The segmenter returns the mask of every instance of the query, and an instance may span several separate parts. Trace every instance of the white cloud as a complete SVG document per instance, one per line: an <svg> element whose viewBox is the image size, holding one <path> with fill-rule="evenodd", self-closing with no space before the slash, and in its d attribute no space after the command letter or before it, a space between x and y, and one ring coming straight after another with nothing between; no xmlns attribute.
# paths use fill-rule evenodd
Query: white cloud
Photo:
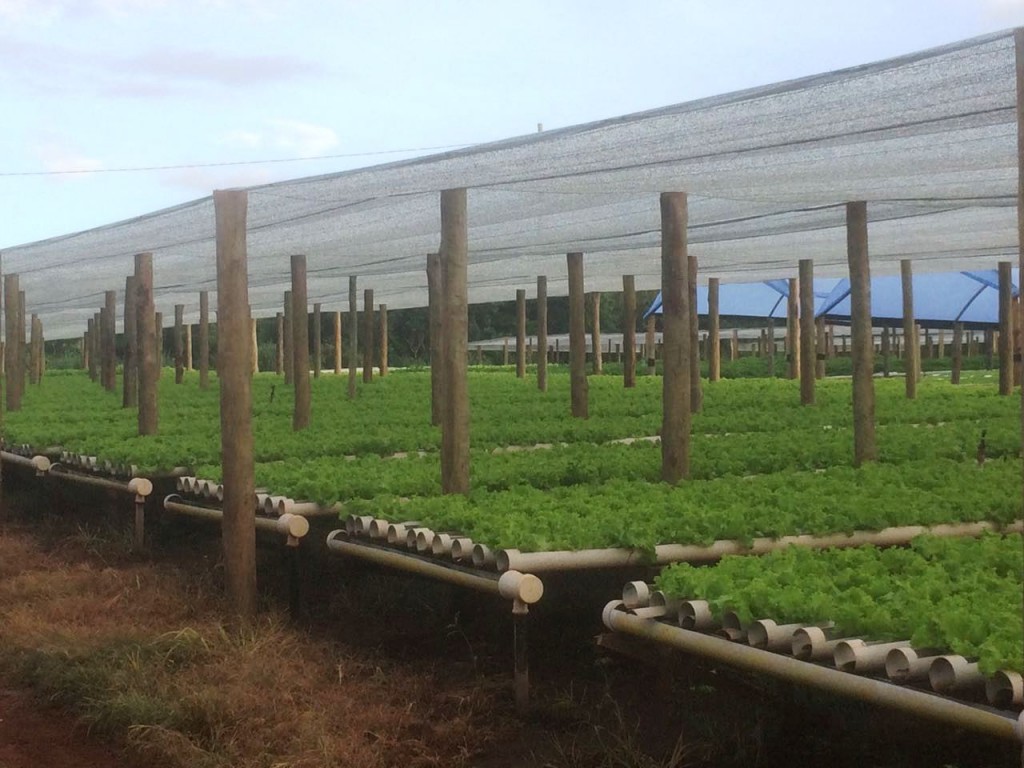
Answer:
<svg viewBox="0 0 1024 768"><path fill-rule="evenodd" d="M36 144L33 149L44 170L53 173L66 173L68 179L72 179L86 177L92 172L103 170L105 166L102 160L86 155L71 143L56 137L51 137Z"/></svg>
<svg viewBox="0 0 1024 768"><path fill-rule="evenodd" d="M253 130L233 130L221 137L221 144L246 149L260 149L267 148L279 150L285 154L296 157L316 157L326 153L338 145L339 140L335 131L330 127L291 119L274 119L265 121L263 129Z"/></svg>

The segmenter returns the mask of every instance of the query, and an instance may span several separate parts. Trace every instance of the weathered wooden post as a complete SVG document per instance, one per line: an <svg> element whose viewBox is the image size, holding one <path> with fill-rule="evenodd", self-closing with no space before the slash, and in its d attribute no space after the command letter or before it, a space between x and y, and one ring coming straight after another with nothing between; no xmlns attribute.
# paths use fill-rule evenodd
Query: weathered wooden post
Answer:
<svg viewBox="0 0 1024 768"><path fill-rule="evenodd" d="M26 291L20 290L18 294L18 330L17 339L19 347L18 352L20 380L19 383L19 400L23 396L26 389L27 370L26 337L27 324L26 303Z"/></svg>
<svg viewBox="0 0 1024 768"><path fill-rule="evenodd" d="M822 316L815 321L815 332L816 344L815 355L816 359L815 372L816 379L824 379L826 371L826 345L827 343L824 317Z"/></svg>
<svg viewBox="0 0 1024 768"><path fill-rule="evenodd" d="M656 374L656 367L657 363L656 352L656 316L652 314L647 317L645 328L644 353L646 359L647 375L652 376Z"/></svg>
<svg viewBox="0 0 1024 768"><path fill-rule="evenodd" d="M373 366L375 326L375 314L373 300L373 289L364 289L364 327L362 379L364 383L372 382L373 372Z"/></svg>
<svg viewBox="0 0 1024 768"><path fill-rule="evenodd" d="M716 382L721 379L721 354L720 331L719 300L720 283L719 278L711 277L708 281L708 304L709 322L708 345L709 381Z"/></svg>
<svg viewBox="0 0 1024 768"><path fill-rule="evenodd" d="M508 339L507 337L502 340L502 366L506 368L509 364L509 346Z"/></svg>
<svg viewBox="0 0 1024 768"><path fill-rule="evenodd" d="M6 406L8 411L18 411L21 407L21 396L20 389L21 375L18 357L19 346L17 340L19 301L19 276L15 274L6 274L4 278L5 342L5 366ZM88 322L90 339L95 345L96 329L95 317ZM90 359L90 377L95 380L96 376L96 358L95 353Z"/></svg>
<svg viewBox="0 0 1024 768"><path fill-rule="evenodd" d="M467 350L468 340L468 297L467 284L468 250L467 194L465 189L454 189L441 192L441 258L444 277L444 303L443 324L445 368L444 380L445 390L442 424L442 447L441 462L442 492L448 494L467 494L470 488L468 370Z"/></svg>
<svg viewBox="0 0 1024 768"><path fill-rule="evenodd" d="M221 453L224 488L222 530L226 586L229 603L235 615L244 622L251 619L256 613L256 582L254 500L254 451L253 447L249 307L247 278L246 222L247 194L243 191L215 191L214 195L217 253L218 366L220 381Z"/></svg>
<svg viewBox="0 0 1024 768"><path fill-rule="evenodd" d="M516 378L524 378L526 370L526 293L525 289L516 289Z"/></svg>
<svg viewBox="0 0 1024 768"><path fill-rule="evenodd" d="M730 338L730 360L735 361L739 359L739 334L738 329L734 328L733 327Z"/></svg>
<svg viewBox="0 0 1024 768"><path fill-rule="evenodd" d="M547 281L546 276L538 276L537 281L537 386L540 391L546 392L548 387L547 365L548 361L548 330Z"/></svg>
<svg viewBox="0 0 1024 768"><path fill-rule="evenodd" d="M963 328L962 323L958 322L954 322L952 336L952 351L951 384L959 384L961 376L963 351L963 340L962 336Z"/></svg>
<svg viewBox="0 0 1024 768"><path fill-rule="evenodd" d="M99 379L101 387L105 389L109 389L108 384L109 379L107 350L108 338L107 329L109 322L108 314L106 306L102 306L97 316L98 340ZM19 331L22 328L19 317ZM23 342L20 349L24 349Z"/></svg>
<svg viewBox="0 0 1024 768"><path fill-rule="evenodd" d="M569 300L569 326L570 334L569 346L571 397L571 413L575 418L589 418L588 395L588 384L586 370L586 346L583 254L579 252L567 253Z"/></svg>
<svg viewBox="0 0 1024 768"><path fill-rule="evenodd" d="M916 376L919 383L923 380L922 361L922 330L920 324L915 323L914 328L915 363L916 367Z"/></svg>
<svg viewBox="0 0 1024 768"><path fill-rule="evenodd" d="M797 379L800 374L800 346L798 316L798 282L795 277L788 280L786 345L788 366L787 373L789 379Z"/></svg>
<svg viewBox="0 0 1024 768"><path fill-rule="evenodd" d="M104 310L106 318L106 323L103 331L104 335L103 372L104 388L112 392L116 391L117 386L116 373L116 316L117 290L107 290L105 294L105 303Z"/></svg>
<svg viewBox="0 0 1024 768"><path fill-rule="evenodd" d="M41 333L41 325L37 314L32 312L30 322L29 366L29 383L37 386L40 382Z"/></svg>
<svg viewBox="0 0 1024 768"><path fill-rule="evenodd" d="M662 467L661 480L674 484L689 476L690 464L691 385L689 368L690 364L691 323L689 275L690 271L687 249L687 197L685 193L662 193L660 197L662 232L661 265L662 277L663 379L663 417L661 433Z"/></svg>
<svg viewBox="0 0 1024 768"><path fill-rule="evenodd" d="M156 343L157 375L158 378L162 377L162 372L164 361L164 336L163 313L159 312L155 312Z"/></svg>
<svg viewBox="0 0 1024 768"><path fill-rule="evenodd" d="M125 296L123 310L123 320L125 343L122 383L122 408L136 408L138 404L138 343L136 279L134 275L128 275L125 281Z"/></svg>
<svg viewBox="0 0 1024 768"><path fill-rule="evenodd" d="M89 366L88 333L88 329L82 333L82 338L80 342L80 356L81 370L88 371ZM4 375L3 348L4 344L0 341L0 376Z"/></svg>
<svg viewBox="0 0 1024 768"><path fill-rule="evenodd" d="M636 308L635 275L623 275L623 311L622 322L623 344L623 382L625 388L633 388L636 384Z"/></svg>
<svg viewBox="0 0 1024 768"><path fill-rule="evenodd" d="M379 368L381 377L387 376L389 367L388 356L388 346L389 342L388 333L388 310L386 304L379 304L379 311L380 338L379 345Z"/></svg>
<svg viewBox="0 0 1024 768"><path fill-rule="evenodd" d="M767 330L762 332L762 342L764 346L764 353L767 357L768 363L768 374L769 378L775 378L776 354L776 347L774 318L769 317L767 323Z"/></svg>
<svg viewBox="0 0 1024 768"><path fill-rule="evenodd" d="M427 256L428 301L431 387L431 425L441 426L444 394L444 366L442 345L443 323L443 292L441 262L439 253L432 253Z"/></svg>
<svg viewBox="0 0 1024 768"><path fill-rule="evenodd" d="M945 357L946 353L946 346L944 329L938 329L937 334L937 357L941 359Z"/></svg>
<svg viewBox="0 0 1024 768"><path fill-rule="evenodd" d="M158 384L160 365L158 354L158 337L156 315L153 294L153 266L151 253L140 253L135 255L136 299L137 316L136 323L138 338L138 387L139 391L138 432L140 436L158 434Z"/></svg>
<svg viewBox="0 0 1024 768"><path fill-rule="evenodd" d="M877 458L874 416L875 412L873 375L873 349L871 341L872 330L867 215L866 202L849 202L847 206L847 245L851 292L851 322L852 338L854 441L854 467Z"/></svg>
<svg viewBox="0 0 1024 768"><path fill-rule="evenodd" d="M293 431L300 431L309 426L311 405L309 353L309 334L306 255L292 254L291 259L292 333L292 365L295 390L293 416Z"/></svg>
<svg viewBox="0 0 1024 768"><path fill-rule="evenodd" d="M200 389L207 389L209 385L210 340L209 325L209 300L208 291L202 290L199 295L200 310L199 333L199 383Z"/></svg>
<svg viewBox="0 0 1024 768"><path fill-rule="evenodd" d="M357 276L349 276L349 338L348 342L349 354L349 370L347 391L348 399L354 399L356 395L358 360L358 327L359 323L358 312Z"/></svg>
<svg viewBox="0 0 1024 768"><path fill-rule="evenodd" d="M999 394L1004 396L1012 393L1013 386L1012 355L1013 326L1012 309L1012 263L1008 261L999 261L998 266L998 296L999 300L998 311L999 330L998 339L999 375Z"/></svg>
<svg viewBox="0 0 1024 768"><path fill-rule="evenodd" d="M601 319L600 315L601 305L601 292L591 292L592 322L592 331L591 335L592 349L592 369L594 374L600 375L603 371L603 352L601 344Z"/></svg>
<svg viewBox="0 0 1024 768"><path fill-rule="evenodd" d="M905 382L905 392L908 399L916 399L917 385L917 377L916 373L918 368L916 334L914 315L912 262L908 258L900 261L902 291Z"/></svg>
<svg viewBox="0 0 1024 768"><path fill-rule="evenodd" d="M182 384L184 377L184 347L183 328L184 304L175 304L174 309L173 348L174 353L175 381L176 384Z"/></svg>
<svg viewBox="0 0 1024 768"><path fill-rule="evenodd" d="M250 361L252 374L259 373L259 356L258 333L256 318L250 316Z"/></svg>
<svg viewBox="0 0 1024 768"><path fill-rule="evenodd" d="M342 364L343 360L342 355L343 348L342 341L342 313L336 310L333 314L334 355L334 373L339 376L342 371Z"/></svg>
<svg viewBox="0 0 1024 768"><path fill-rule="evenodd" d="M98 371L96 349L96 321L95 317L90 317L87 322L86 340L87 344L86 357L86 363L89 377L94 383L97 379ZM5 343L5 373L8 368L8 350L11 350L11 345L13 342ZM16 322L10 322L7 326L13 340L13 335L16 331ZM10 383L8 383L7 391L10 392Z"/></svg>
<svg viewBox="0 0 1024 768"><path fill-rule="evenodd" d="M815 400L816 366L816 352L813 280L813 261L809 259L800 259L798 265L799 282L800 326L799 334L800 340L800 389L802 405L813 405Z"/></svg>
<svg viewBox="0 0 1024 768"><path fill-rule="evenodd" d="M312 343L313 365L313 372L314 378L319 378L322 370L322 326L321 303L314 303L313 314L313 336Z"/></svg>
<svg viewBox="0 0 1024 768"><path fill-rule="evenodd" d="M697 289L698 261L696 256L688 255L688 278L690 321L690 366L689 370L691 386L690 405L692 413L700 412L702 408L703 394L700 373L699 334L699 319L697 303Z"/></svg>
<svg viewBox="0 0 1024 768"><path fill-rule="evenodd" d="M277 312L275 319L275 375L282 375L284 371L284 342L283 338L285 331L284 312Z"/></svg>
<svg viewBox="0 0 1024 768"><path fill-rule="evenodd" d="M186 371L190 371L194 370L193 365L193 324L187 323L183 326L184 334L185 366Z"/></svg>
<svg viewBox="0 0 1024 768"><path fill-rule="evenodd" d="M284 292L284 334L281 344L284 351L284 377L286 386L294 385L294 349L293 339L295 320L295 312L293 302L293 293L290 289Z"/></svg>
<svg viewBox="0 0 1024 768"><path fill-rule="evenodd" d="M886 379L890 377L891 339L892 332L889 326L884 326L882 330L881 347L881 352L883 360L883 375Z"/></svg>

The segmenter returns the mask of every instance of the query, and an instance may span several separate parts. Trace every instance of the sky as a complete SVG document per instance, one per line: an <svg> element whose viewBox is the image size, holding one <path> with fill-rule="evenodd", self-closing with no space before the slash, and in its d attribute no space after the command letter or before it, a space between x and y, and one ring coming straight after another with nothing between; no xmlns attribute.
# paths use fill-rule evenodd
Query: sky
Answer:
<svg viewBox="0 0 1024 768"><path fill-rule="evenodd" d="M861 0L857 3L807 0L403 0L0 0L0 249L112 223L208 195L214 189L258 184L376 164L452 148L605 118L887 58L1023 24L1024 0Z"/></svg>

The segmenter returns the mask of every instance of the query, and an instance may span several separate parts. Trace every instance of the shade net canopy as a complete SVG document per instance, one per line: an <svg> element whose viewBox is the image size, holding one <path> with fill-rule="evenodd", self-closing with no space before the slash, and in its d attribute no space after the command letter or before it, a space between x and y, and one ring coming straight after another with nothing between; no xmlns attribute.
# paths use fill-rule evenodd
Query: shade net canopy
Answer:
<svg viewBox="0 0 1024 768"><path fill-rule="evenodd" d="M308 259L310 301L341 308L351 274L392 309L426 304L425 255L440 246L439 190L468 187L471 303L512 299L516 288L532 286L537 275L546 275L551 296L567 292L565 252L583 251L588 290L619 290L623 273L635 274L638 289L660 287L660 191L688 192L690 252L699 258L702 275L737 283L793 275L798 258L812 258L821 277L842 277L846 271L845 201L868 201L871 263L878 274L895 271L898 259L913 258L918 272L987 269L1016 254L1017 134L1014 30L872 64L413 160L249 188L248 225L250 302L257 317L276 313L289 283L289 254L304 253ZM168 314L177 303L186 305L186 320L195 321L199 289L215 290L214 208L211 197L65 237L4 249L3 269L20 275L30 311L40 313L50 338L78 336L108 288L122 291L135 252L153 252L157 308Z"/></svg>
<svg viewBox="0 0 1024 768"><path fill-rule="evenodd" d="M789 281L784 279L776 279L767 281L752 283L730 284L720 286L719 295L719 315L725 317L786 319L787 315L787 302L789 294ZM840 284L849 282L841 279L814 279L813 284L816 312L823 306ZM705 317L709 312L708 290L706 286L697 286L697 313ZM660 291L643 315L644 320L651 315L662 315L662 297Z"/></svg>

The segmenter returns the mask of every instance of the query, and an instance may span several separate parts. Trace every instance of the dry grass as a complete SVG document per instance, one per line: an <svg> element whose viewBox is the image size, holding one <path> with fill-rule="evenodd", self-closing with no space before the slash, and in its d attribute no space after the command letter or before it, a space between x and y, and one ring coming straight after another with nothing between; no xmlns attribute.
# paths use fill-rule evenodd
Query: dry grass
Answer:
<svg viewBox="0 0 1024 768"><path fill-rule="evenodd" d="M482 680L451 681L434 668L418 669L371 650L347 648L292 628L278 613L269 612L247 630L228 629L220 620L222 606L203 569L186 565L140 563L91 552L86 537L66 539L45 549L24 531L8 529L0 534L0 673L29 685L54 701L73 708L90 728L123 737L132 751L163 766L293 768L470 765L496 741L514 740L517 724L508 717L507 693Z"/></svg>

